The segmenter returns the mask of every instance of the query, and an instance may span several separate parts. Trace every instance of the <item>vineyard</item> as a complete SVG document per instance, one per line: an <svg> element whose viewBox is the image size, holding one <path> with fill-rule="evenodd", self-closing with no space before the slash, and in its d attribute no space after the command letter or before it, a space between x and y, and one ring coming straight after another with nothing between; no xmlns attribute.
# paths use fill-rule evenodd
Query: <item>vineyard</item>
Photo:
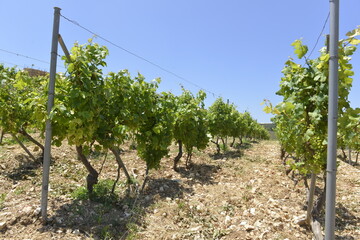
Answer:
<svg viewBox="0 0 360 240"><path fill-rule="evenodd" d="M325 47L321 49L319 58L307 59L307 48L299 39L292 44L298 57L304 60L303 66L290 58L285 64L278 94L284 100L276 106L266 100L265 111L275 115L277 141L269 141L269 132L254 119L249 112L239 112L235 105L218 98L209 108L205 108L205 92L192 93L184 88L179 97L169 92L157 92L162 80L147 81L140 73L133 78L127 70L105 73L108 49L90 40L84 44L74 44L68 57L63 57L67 72L57 74L54 106L49 115L46 110L48 82L48 76L34 74L0 65L0 94L1 160L0 231L5 239L33 237L37 239L84 239L88 238L103 239L312 239L311 229L315 235L322 234L326 170L328 85L329 55ZM340 180L337 232L339 239L357 239L360 235L360 219L358 203L354 201L359 195L353 188L359 187L358 172L358 157L360 150L360 109L351 107L348 97L351 88L353 71L350 60L359 42L360 29L355 29L339 42L339 125L338 137L340 158L351 163L339 162ZM49 218L44 224L40 218L41 164L44 154L45 123L48 119L52 122L53 146L50 174ZM346 151L355 156L352 163Z"/></svg>
<svg viewBox="0 0 360 240"><path fill-rule="evenodd" d="M53 149L53 160L50 173L49 214L49 223L43 227L38 214L41 185L41 165L29 159L8 135L5 134L4 143L1 147L1 192L7 194L2 196L0 222L6 222L6 231L2 230L1 235L3 239L25 239L30 237L35 239L215 239L312 239L312 232L304 225L299 225L299 218L305 216L304 204L306 197L306 190L302 181L295 183L285 172L286 168L280 159L280 147L276 141L263 141L259 143L245 143L243 148L231 148L226 152L216 156L216 145L211 145L203 151L194 151L192 159L193 164L190 169L185 169L184 160L180 161L177 173L173 169L173 159L178 153L178 146L174 145L170 147L169 158L164 158L159 169L150 173L143 195L137 198L133 195L126 196L127 187L124 179L119 183L114 196L110 194L113 182L106 179L115 179L117 174L115 158L109 156L103 165L105 155L92 154L91 159L96 169L102 169L99 179L101 185L94 188L103 196L93 201L86 199L83 182L87 172L78 159L75 149L66 144ZM340 161L338 182L339 194L337 214L337 239L356 239L360 238L359 225L359 209L357 200L359 193L353 190L359 187L358 170L360 169ZM122 157L129 170L130 174L141 182L145 176L145 166L129 142L123 145ZM27 142L27 146L32 149L36 148L34 144Z"/></svg>

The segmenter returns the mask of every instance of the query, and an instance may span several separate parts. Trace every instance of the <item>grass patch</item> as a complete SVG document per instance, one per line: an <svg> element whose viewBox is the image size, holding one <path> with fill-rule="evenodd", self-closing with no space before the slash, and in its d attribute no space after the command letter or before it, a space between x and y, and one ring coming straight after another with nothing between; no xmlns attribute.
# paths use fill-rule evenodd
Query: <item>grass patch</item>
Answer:
<svg viewBox="0 0 360 240"><path fill-rule="evenodd" d="M17 145L18 143L14 138L9 135L5 135L3 139L1 145ZM28 138L22 135L18 134L17 137L22 143L25 143L30 142Z"/></svg>
<svg viewBox="0 0 360 240"><path fill-rule="evenodd" d="M24 186L20 186L16 188L14 192L15 195L20 195L26 192L25 189L25 187Z"/></svg>
<svg viewBox="0 0 360 240"><path fill-rule="evenodd" d="M126 225L126 226L128 230L129 234L127 235L126 240L133 240L137 239L137 233L139 230L139 229L138 225L132 222L131 222Z"/></svg>
<svg viewBox="0 0 360 240"><path fill-rule="evenodd" d="M102 203L108 205L115 204L118 202L119 198L118 194L116 191L113 193L111 192L114 181L112 180L106 179L108 180L102 180L97 183L94 187L92 194L88 192L87 188L83 187L80 187L74 191L71 195L72 198L79 200L90 200L95 202Z"/></svg>
<svg viewBox="0 0 360 240"><path fill-rule="evenodd" d="M100 239L107 240L113 239L114 238L114 234L112 233L111 228L109 225L107 225L103 227L100 232Z"/></svg>

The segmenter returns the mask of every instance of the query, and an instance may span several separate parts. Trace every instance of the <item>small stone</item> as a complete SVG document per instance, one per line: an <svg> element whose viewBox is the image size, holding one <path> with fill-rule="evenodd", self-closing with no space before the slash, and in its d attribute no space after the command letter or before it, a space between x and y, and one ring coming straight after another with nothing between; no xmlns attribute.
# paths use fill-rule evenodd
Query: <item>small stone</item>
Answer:
<svg viewBox="0 0 360 240"><path fill-rule="evenodd" d="M179 184L183 183L182 182L182 180L180 179L175 179L173 180Z"/></svg>
<svg viewBox="0 0 360 240"><path fill-rule="evenodd" d="M61 224L62 224L63 220L61 217L55 217L55 219L56 223Z"/></svg>
<svg viewBox="0 0 360 240"><path fill-rule="evenodd" d="M245 230L249 232L256 229L255 228L255 227L251 225L245 225Z"/></svg>
<svg viewBox="0 0 360 240"><path fill-rule="evenodd" d="M165 212L161 215L164 217L168 216L167 215L167 213Z"/></svg>
<svg viewBox="0 0 360 240"><path fill-rule="evenodd" d="M283 230L284 226L284 224L282 223L274 223L273 225L277 231L279 231Z"/></svg>
<svg viewBox="0 0 360 240"><path fill-rule="evenodd" d="M259 228L262 224L260 220L257 220L254 225L255 227Z"/></svg>
<svg viewBox="0 0 360 240"><path fill-rule="evenodd" d="M234 225L229 226L227 229L230 230L235 230L236 228L236 226Z"/></svg>
<svg viewBox="0 0 360 240"><path fill-rule="evenodd" d="M160 192L163 192L164 191L164 187L161 186L159 189Z"/></svg>
<svg viewBox="0 0 360 240"><path fill-rule="evenodd" d="M154 209L153 212L155 214L159 212L159 210L158 209Z"/></svg>
<svg viewBox="0 0 360 240"><path fill-rule="evenodd" d="M265 231L264 232L260 234L259 239L265 239L265 235L270 231L267 230ZM285 240L285 239L284 238L284 240Z"/></svg>
<svg viewBox="0 0 360 240"><path fill-rule="evenodd" d="M256 209L254 208L250 208L250 214L255 215L255 213Z"/></svg>
<svg viewBox="0 0 360 240"><path fill-rule="evenodd" d="M230 216L226 215L228 216L226 216L224 221L227 226L231 221L232 220Z"/></svg>
<svg viewBox="0 0 360 240"><path fill-rule="evenodd" d="M3 216L13 215L12 214L11 212L2 212L1 214L0 212L0 217Z"/></svg>
<svg viewBox="0 0 360 240"><path fill-rule="evenodd" d="M13 225L16 224L19 219L19 217L14 217L12 218L8 221L9 225Z"/></svg>
<svg viewBox="0 0 360 240"><path fill-rule="evenodd" d="M293 222L298 225L302 226L307 224L306 221L306 216L305 214L300 216L295 216Z"/></svg>
<svg viewBox="0 0 360 240"><path fill-rule="evenodd" d="M7 226L6 222L0 222L0 231L1 231L7 228Z"/></svg>
<svg viewBox="0 0 360 240"><path fill-rule="evenodd" d="M201 226L196 226L198 227L194 227L189 230L192 232L198 232L201 228Z"/></svg>
<svg viewBox="0 0 360 240"><path fill-rule="evenodd" d="M24 207L22 210L22 211L25 215L29 215L32 211L32 207L30 206L26 206L28 207Z"/></svg>
<svg viewBox="0 0 360 240"><path fill-rule="evenodd" d="M205 207L203 203L200 203L200 204L196 206L196 210L199 212L203 212L205 209Z"/></svg>
<svg viewBox="0 0 360 240"><path fill-rule="evenodd" d="M166 197L166 201L170 202L172 199L170 197Z"/></svg>
<svg viewBox="0 0 360 240"><path fill-rule="evenodd" d="M41 212L41 207L37 207L33 212L34 215L36 216L40 214Z"/></svg>
<svg viewBox="0 0 360 240"><path fill-rule="evenodd" d="M178 235L179 234L173 234L171 239L174 240L179 240L180 239Z"/></svg>
<svg viewBox="0 0 360 240"><path fill-rule="evenodd" d="M75 229L72 233L76 235L81 235L81 233L79 229Z"/></svg>

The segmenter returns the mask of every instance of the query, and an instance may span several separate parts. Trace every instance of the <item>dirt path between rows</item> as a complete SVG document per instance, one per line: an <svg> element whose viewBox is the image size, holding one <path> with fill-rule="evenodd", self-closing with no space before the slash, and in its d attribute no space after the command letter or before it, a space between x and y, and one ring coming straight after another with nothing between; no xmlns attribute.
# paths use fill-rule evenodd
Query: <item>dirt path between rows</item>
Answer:
<svg viewBox="0 0 360 240"><path fill-rule="evenodd" d="M306 199L306 192L302 182L295 184L285 173L285 169L279 158L279 147L277 141L264 141L259 143L253 143L247 148L230 148L224 155L213 155L216 151L212 145L202 152L195 151L191 169L185 169L182 160L178 173L172 170L172 159L176 154L176 146L171 147L170 158L163 160L161 169L151 172L143 195L125 195L126 187L123 182L117 187L120 198L116 204L107 204L76 199L70 195L85 183L86 171L77 159L74 149L66 145L53 150L54 161L51 168L49 203L49 223L43 227L39 218L39 208L41 184L41 164L30 161L16 145L0 145L0 239L197 239L312 239L312 233L305 227L298 224L299 217L305 213L304 206ZM336 239L360 240L360 186L359 169L341 161L338 169ZM138 179L140 185L144 176L145 169L144 164L136 155L136 151L125 146L122 157L132 175ZM109 155L102 170L101 179L116 179L116 161ZM99 169L104 159L103 155L93 157L92 163ZM124 174L120 179L124 181Z"/></svg>

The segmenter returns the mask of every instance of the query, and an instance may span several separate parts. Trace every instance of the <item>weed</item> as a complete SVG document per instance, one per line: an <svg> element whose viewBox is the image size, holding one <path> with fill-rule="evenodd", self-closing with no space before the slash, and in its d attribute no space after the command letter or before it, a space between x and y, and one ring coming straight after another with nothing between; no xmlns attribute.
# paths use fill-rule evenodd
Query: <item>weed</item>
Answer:
<svg viewBox="0 0 360 240"><path fill-rule="evenodd" d="M237 166L233 169L235 170L237 175L243 175L244 173L244 168L242 167Z"/></svg>
<svg viewBox="0 0 360 240"><path fill-rule="evenodd" d="M246 188L247 190L251 190L252 189L252 185L250 184L246 184Z"/></svg>
<svg viewBox="0 0 360 240"><path fill-rule="evenodd" d="M245 161L246 160L250 162L263 162L263 160L260 156L257 156L253 157L245 157Z"/></svg>
<svg viewBox="0 0 360 240"><path fill-rule="evenodd" d="M129 240L135 240L136 238L137 233L139 229L138 230L138 225L134 224L136 223L131 222L126 225L126 226L128 230L129 233L126 239Z"/></svg>
<svg viewBox="0 0 360 240"><path fill-rule="evenodd" d="M0 210L1 210L5 207L4 204L6 196L6 195L7 194L3 193L1 194L0 195Z"/></svg>
<svg viewBox="0 0 360 240"><path fill-rule="evenodd" d="M25 193L25 187L24 186L20 186L16 188L14 192L16 196L17 195L20 195L24 193Z"/></svg>
<svg viewBox="0 0 360 240"><path fill-rule="evenodd" d="M74 205L73 207L72 205L71 212L72 212L79 216L85 216L85 212L86 210L84 206L80 205Z"/></svg>
<svg viewBox="0 0 360 240"><path fill-rule="evenodd" d="M178 208L182 210L183 209L184 209L186 205L184 201L179 201L178 204Z"/></svg>
<svg viewBox="0 0 360 240"><path fill-rule="evenodd" d="M227 212L231 214L234 210L234 206L230 204L224 204L226 205L222 206L223 211Z"/></svg>
<svg viewBox="0 0 360 240"><path fill-rule="evenodd" d="M213 235L212 239L219 239L227 235L228 233L227 234L226 230L220 229L215 229L213 233Z"/></svg>
<svg viewBox="0 0 360 240"><path fill-rule="evenodd" d="M246 191L242 197L242 199L246 202L252 201L250 200L253 199L252 193L251 195L250 193Z"/></svg>
<svg viewBox="0 0 360 240"><path fill-rule="evenodd" d="M110 226L107 225L105 226L101 229L100 235L100 239L109 240L114 238L113 233L111 231Z"/></svg>
<svg viewBox="0 0 360 240"><path fill-rule="evenodd" d="M227 150L229 149L228 146L225 144L220 144L220 147L223 152L229 151Z"/></svg>
<svg viewBox="0 0 360 240"><path fill-rule="evenodd" d="M71 197L74 199L81 200L85 200L89 199L89 195L87 190L86 188L82 186L82 187L77 188L79 189L73 190L75 191L71 193Z"/></svg>
<svg viewBox="0 0 360 240"><path fill-rule="evenodd" d="M113 193L111 192L114 181L112 180L102 180L94 186L93 192L89 193L87 189L84 187L80 187L74 191L71 195L72 198L79 200L88 200L88 199L92 201L102 203L106 205L110 205L115 204L118 202L119 197L117 193Z"/></svg>

